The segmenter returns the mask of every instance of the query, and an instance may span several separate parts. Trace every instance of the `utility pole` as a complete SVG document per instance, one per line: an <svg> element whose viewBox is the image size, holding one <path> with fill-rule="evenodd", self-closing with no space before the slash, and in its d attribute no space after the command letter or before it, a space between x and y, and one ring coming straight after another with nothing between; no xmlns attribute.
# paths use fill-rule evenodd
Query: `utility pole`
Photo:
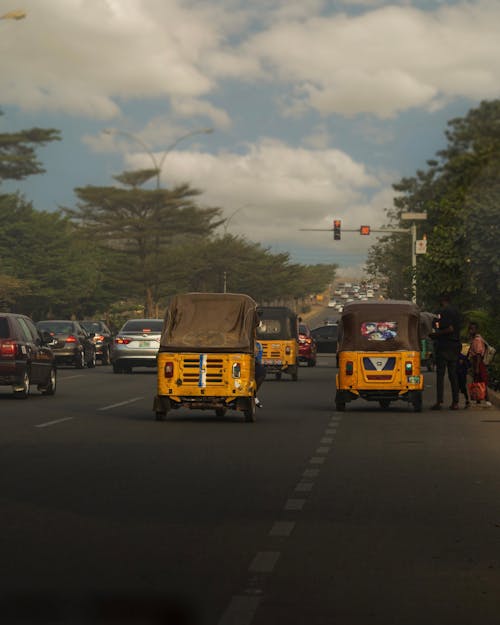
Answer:
<svg viewBox="0 0 500 625"><path fill-rule="evenodd" d="M362 235L368 235L372 233L381 233L385 234L400 233L410 234L411 240L411 255L412 277L411 291L412 295L411 299L415 304L417 295L416 273L417 261L417 228L416 221L427 220L427 212L403 212L401 215L401 220L411 221L410 228L393 228L373 229L367 225L363 225L357 228L342 228L342 224L340 219L333 220L333 228L320 228L310 229L302 228L301 231L326 231L333 232L334 240L341 240L341 232L356 232ZM425 249L421 249L418 253L425 253ZM418 243L425 243L425 241L421 241Z"/></svg>

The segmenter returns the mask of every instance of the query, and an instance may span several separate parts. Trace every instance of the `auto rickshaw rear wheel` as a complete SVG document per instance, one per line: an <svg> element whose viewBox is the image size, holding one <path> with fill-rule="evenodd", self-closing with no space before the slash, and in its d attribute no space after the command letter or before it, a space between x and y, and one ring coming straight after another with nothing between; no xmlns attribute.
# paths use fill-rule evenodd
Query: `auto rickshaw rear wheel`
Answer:
<svg viewBox="0 0 500 625"><path fill-rule="evenodd" d="M422 412L423 404L422 398L422 394L420 391L416 391L413 393L412 402L414 412Z"/></svg>
<svg viewBox="0 0 500 625"><path fill-rule="evenodd" d="M345 412L346 410L346 403L341 401L336 400L335 404L336 406L336 411L341 412Z"/></svg>
<svg viewBox="0 0 500 625"><path fill-rule="evenodd" d="M247 406L243 411L245 419L245 422L255 422L256 420L256 410L255 399L256 398L252 397L247 399Z"/></svg>
<svg viewBox="0 0 500 625"><path fill-rule="evenodd" d="M221 407L215 409L215 413L217 417L224 417L227 411L227 408L223 407Z"/></svg>
<svg viewBox="0 0 500 625"><path fill-rule="evenodd" d="M382 409L387 410L390 406L391 403L390 400L383 399L385 400L379 400L379 404Z"/></svg>

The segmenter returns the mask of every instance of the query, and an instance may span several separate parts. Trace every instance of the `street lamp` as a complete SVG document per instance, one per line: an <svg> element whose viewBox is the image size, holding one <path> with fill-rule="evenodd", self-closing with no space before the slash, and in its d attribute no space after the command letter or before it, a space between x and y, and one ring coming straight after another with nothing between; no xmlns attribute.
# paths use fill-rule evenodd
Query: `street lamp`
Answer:
<svg viewBox="0 0 500 625"><path fill-rule="evenodd" d="M0 16L0 19L7 19L20 20L26 18L27 14L24 10L20 9L14 9Z"/></svg>
<svg viewBox="0 0 500 625"><path fill-rule="evenodd" d="M160 176L162 167L166 157L180 142L192 136L199 134L210 134L214 132L214 128L202 128L193 130L179 137L165 149L159 161L157 159L150 146L143 141L140 137L133 133L126 131L112 128L110 129L104 129L102 132L109 135L120 135L131 139L139 144L143 148L150 158L156 171L157 183L157 188L160 189Z"/></svg>
<svg viewBox="0 0 500 625"><path fill-rule="evenodd" d="M225 221L223 226L224 230L224 235L226 235L229 224L229 223L234 216L243 209L247 207L253 205L250 203L245 203L234 210Z"/></svg>

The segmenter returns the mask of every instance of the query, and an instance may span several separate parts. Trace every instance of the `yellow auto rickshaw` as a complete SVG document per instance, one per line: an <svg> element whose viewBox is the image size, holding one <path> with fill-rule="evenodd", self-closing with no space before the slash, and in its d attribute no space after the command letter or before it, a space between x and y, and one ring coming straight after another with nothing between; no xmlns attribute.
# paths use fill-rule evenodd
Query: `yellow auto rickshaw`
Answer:
<svg viewBox="0 0 500 625"><path fill-rule="evenodd" d="M262 346L262 363L266 369L266 373L274 374L277 380L281 379L282 373L290 374L293 381L298 381L299 357L298 328L298 317L289 307L273 306L259 306L258 310L259 322L257 329L257 339Z"/></svg>
<svg viewBox="0 0 500 625"><path fill-rule="evenodd" d="M411 403L415 412L420 412L422 408L423 377L421 369L421 338L419 330L420 320L418 307L410 301L386 300L373 302L352 302L344 307L339 326L338 353L338 372L336 378L336 393L335 402L337 411L345 411L347 403L358 398L378 402L383 409L387 409L393 401L402 400Z"/></svg>
<svg viewBox="0 0 500 625"><path fill-rule="evenodd" d="M247 295L224 293L190 293L175 296L167 308L157 361L158 366L157 389L153 407L157 420L163 420L170 410L183 407L193 409L214 410L217 416L224 416L228 408L243 411L246 422L255 422L255 332L258 321L255 301Z"/></svg>

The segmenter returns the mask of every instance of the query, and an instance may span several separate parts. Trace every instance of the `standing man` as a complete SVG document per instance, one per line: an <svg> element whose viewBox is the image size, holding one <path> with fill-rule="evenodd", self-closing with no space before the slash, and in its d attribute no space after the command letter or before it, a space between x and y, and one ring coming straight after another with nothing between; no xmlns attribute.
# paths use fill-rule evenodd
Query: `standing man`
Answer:
<svg viewBox="0 0 500 625"><path fill-rule="evenodd" d="M450 294L442 294L439 299L441 308L431 336L434 340L435 344L436 378L436 402L430 409L439 411L442 407L444 394L444 376L447 369L452 395L451 410L459 410L459 385L457 375L457 362L461 347L460 338L460 314L451 304Z"/></svg>

